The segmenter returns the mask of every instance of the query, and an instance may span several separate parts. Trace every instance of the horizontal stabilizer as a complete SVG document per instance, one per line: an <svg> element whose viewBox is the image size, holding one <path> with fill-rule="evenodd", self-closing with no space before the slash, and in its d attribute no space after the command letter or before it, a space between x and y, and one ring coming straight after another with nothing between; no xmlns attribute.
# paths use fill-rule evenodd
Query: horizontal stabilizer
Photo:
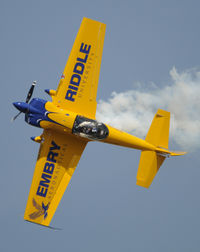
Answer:
<svg viewBox="0 0 200 252"><path fill-rule="evenodd" d="M160 167L164 161L165 160L165 156L157 155L158 154L154 151L142 151L140 161L138 170L137 175L137 180L136 184L140 186L148 188L151 184L154 178Z"/></svg>
<svg viewBox="0 0 200 252"><path fill-rule="evenodd" d="M137 175L137 185L142 186L148 188L151 184L155 176L166 157L174 156L178 156L186 154L186 152L177 152L169 151L168 148L169 131L170 121L170 113L166 111L159 109L155 115L147 135L145 140L149 143L155 146L155 151L142 151L138 170Z"/></svg>
<svg viewBox="0 0 200 252"><path fill-rule="evenodd" d="M156 146L158 146L162 148L168 149L169 130L170 122L170 113L166 111L159 109L155 115L149 130L145 140L150 143Z"/></svg>
<svg viewBox="0 0 200 252"><path fill-rule="evenodd" d="M138 170L137 175L137 185L142 186L148 188L151 184L155 176L166 157L170 155L170 152L167 150L168 148L169 131L170 119L170 113L166 111L159 109L155 115L145 140L149 143L150 143L157 147L155 151L142 151Z"/></svg>

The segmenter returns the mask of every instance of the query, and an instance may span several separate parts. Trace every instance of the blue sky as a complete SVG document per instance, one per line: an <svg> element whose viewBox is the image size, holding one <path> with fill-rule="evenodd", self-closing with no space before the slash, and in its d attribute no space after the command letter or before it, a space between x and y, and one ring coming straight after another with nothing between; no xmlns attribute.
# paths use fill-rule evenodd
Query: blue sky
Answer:
<svg viewBox="0 0 200 252"><path fill-rule="evenodd" d="M84 16L106 23L107 27L98 92L98 99L108 100L114 90L119 93L134 89L135 83L139 82L147 87L153 82L161 89L172 82L169 72L174 65L179 73L192 68L199 68L200 53L199 48L200 40L199 25L200 21L199 10L200 6L199 1L144 1L111 1L107 0L99 1L7 1L1 0L0 5L0 50L1 112L3 116L1 123L1 167L0 190L1 203L0 218L1 227L0 232L1 241L0 246L1 251L11 251L15 250L26 251L54 251L55 249L71 251L151 251L199 251L199 214L200 210L199 193L200 161L198 148L183 157L168 159L161 168L154 182L149 190L136 186L136 174L140 155L139 151L98 143L89 143L52 221L52 225L63 229L55 231L24 222L23 217L38 151L39 145L31 141L29 137L41 134L41 130L28 126L22 115L14 124L10 122L11 117L17 113L11 102L24 100L32 81L37 80L38 84L33 97L49 98L42 90L49 88L56 89L57 85L81 22ZM171 148L177 148L176 143L171 143Z"/></svg>

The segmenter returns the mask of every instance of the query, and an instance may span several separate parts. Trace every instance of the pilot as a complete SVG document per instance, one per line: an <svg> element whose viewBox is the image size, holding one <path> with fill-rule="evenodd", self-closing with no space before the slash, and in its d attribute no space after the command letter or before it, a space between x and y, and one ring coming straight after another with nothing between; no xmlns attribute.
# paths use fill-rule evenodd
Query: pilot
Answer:
<svg viewBox="0 0 200 252"><path fill-rule="evenodd" d="M97 128L95 127L91 129L93 130L92 131L93 133L97 133Z"/></svg>
<svg viewBox="0 0 200 252"><path fill-rule="evenodd" d="M91 133L92 129L93 128L89 127L86 129L86 133L88 134Z"/></svg>

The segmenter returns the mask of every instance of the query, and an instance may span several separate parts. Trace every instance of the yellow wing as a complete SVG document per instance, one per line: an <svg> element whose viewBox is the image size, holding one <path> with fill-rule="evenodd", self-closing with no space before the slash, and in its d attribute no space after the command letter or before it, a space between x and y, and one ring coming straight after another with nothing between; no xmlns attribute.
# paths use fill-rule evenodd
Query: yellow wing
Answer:
<svg viewBox="0 0 200 252"><path fill-rule="evenodd" d="M37 161L33 178L31 187L25 212L24 219L33 222L43 225L48 226L52 218L68 184L78 163L82 153L87 143L87 142L76 137L71 135L64 135L60 133L54 131L48 130L44 130L43 135L44 141L41 143Z"/></svg>
<svg viewBox="0 0 200 252"><path fill-rule="evenodd" d="M95 118L96 110L96 98L100 68L103 49L104 39L105 35L106 25L101 23L87 18L83 18L81 25L68 60L66 65L56 93L53 98L53 102L58 105L62 107L77 113L93 119Z"/></svg>

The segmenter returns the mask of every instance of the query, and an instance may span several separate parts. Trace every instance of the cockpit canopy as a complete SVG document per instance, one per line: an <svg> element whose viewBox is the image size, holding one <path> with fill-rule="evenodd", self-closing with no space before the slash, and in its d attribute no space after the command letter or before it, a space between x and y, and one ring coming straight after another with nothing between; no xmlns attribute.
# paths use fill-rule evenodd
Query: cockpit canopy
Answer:
<svg viewBox="0 0 200 252"><path fill-rule="evenodd" d="M93 140L100 140L104 139L108 136L109 132L107 127L106 125L95 120L89 119L82 116L77 116L75 120L74 125L72 131L73 134Z"/></svg>

